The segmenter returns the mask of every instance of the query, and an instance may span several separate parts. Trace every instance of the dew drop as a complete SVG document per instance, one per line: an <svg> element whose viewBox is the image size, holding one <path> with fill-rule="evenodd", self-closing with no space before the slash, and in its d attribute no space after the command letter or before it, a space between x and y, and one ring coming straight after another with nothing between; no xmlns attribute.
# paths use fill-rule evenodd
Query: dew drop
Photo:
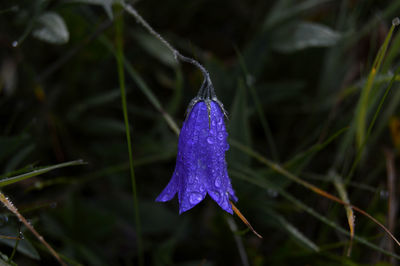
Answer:
<svg viewBox="0 0 400 266"><path fill-rule="evenodd" d="M193 174L190 174L188 177L188 183L191 184L195 183L195 176L194 178Z"/></svg>
<svg viewBox="0 0 400 266"><path fill-rule="evenodd" d="M199 193L193 192L195 193L191 193L189 199L190 203L193 204L198 204L202 199L203 198L201 194Z"/></svg>
<svg viewBox="0 0 400 266"><path fill-rule="evenodd" d="M399 17L397 17L392 20L392 25L395 26L399 26L400 25L400 21Z"/></svg>
<svg viewBox="0 0 400 266"><path fill-rule="evenodd" d="M218 139L221 141L224 139L225 135L223 131L222 131L218 133Z"/></svg>
<svg viewBox="0 0 400 266"><path fill-rule="evenodd" d="M210 137L207 137L207 142L210 144L214 144L214 138L212 136L208 136Z"/></svg>
<svg viewBox="0 0 400 266"><path fill-rule="evenodd" d="M228 151L230 147L228 143L227 142L224 148L225 148L225 151Z"/></svg>
<svg viewBox="0 0 400 266"><path fill-rule="evenodd" d="M212 191L208 193L213 197L213 199L217 202L219 202L220 198L220 193L216 191Z"/></svg>
<svg viewBox="0 0 400 266"><path fill-rule="evenodd" d="M164 194L160 200L162 202L168 201L168 195L166 194Z"/></svg>
<svg viewBox="0 0 400 266"><path fill-rule="evenodd" d="M227 201L225 200L223 200L220 204L220 205L222 209L226 210L230 209L230 207Z"/></svg>
<svg viewBox="0 0 400 266"><path fill-rule="evenodd" d="M218 177L217 177L214 182L215 187L220 188L221 186L221 179Z"/></svg>

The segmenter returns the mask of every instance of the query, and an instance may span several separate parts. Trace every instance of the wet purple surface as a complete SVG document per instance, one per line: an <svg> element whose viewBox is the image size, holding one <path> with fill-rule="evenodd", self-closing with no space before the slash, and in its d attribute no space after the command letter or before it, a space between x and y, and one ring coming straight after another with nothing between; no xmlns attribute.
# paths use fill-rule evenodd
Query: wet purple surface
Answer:
<svg viewBox="0 0 400 266"><path fill-rule="evenodd" d="M178 192L179 206L179 211L182 213L192 208L203 200L207 193L223 209L229 213L233 213L229 200L237 201L227 171L227 165L225 159L225 153L229 148L224 120L224 116L218 104L213 101L210 102L210 122L208 116L207 107L204 101L199 101L193 108L189 116L184 123L179 137L178 152L175 169L172 177L167 186L157 198L156 201L163 202L171 200Z"/></svg>

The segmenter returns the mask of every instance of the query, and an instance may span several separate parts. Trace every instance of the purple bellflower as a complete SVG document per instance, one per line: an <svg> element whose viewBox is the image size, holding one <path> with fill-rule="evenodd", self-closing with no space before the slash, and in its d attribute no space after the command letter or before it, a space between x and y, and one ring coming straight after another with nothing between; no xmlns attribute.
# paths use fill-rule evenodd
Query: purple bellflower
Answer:
<svg viewBox="0 0 400 266"><path fill-rule="evenodd" d="M192 100L189 106L186 119L183 124L179 137L178 146L178 151L175 169L171 179L166 187L156 199L159 202L165 202L171 200L178 192L179 208L180 214L194 207L204 199L207 193L222 209L233 215L232 207L230 201L236 202L238 200L232 187L227 171L227 164L225 158L225 153L229 148L224 120L225 112L222 104L216 97L212 85L204 86L208 83L205 81L197 97Z"/></svg>

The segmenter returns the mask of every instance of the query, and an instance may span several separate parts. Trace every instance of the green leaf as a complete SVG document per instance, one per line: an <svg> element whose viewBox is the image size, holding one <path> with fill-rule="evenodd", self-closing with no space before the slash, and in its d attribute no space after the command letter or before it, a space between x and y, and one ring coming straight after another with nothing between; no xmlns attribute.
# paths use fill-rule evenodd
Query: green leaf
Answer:
<svg viewBox="0 0 400 266"><path fill-rule="evenodd" d="M0 180L0 187L3 187L23 180L28 179L53 170L60 168L78 165L82 165L86 163L82 160L74 160L76 161L72 161L58 164L50 166L37 169L27 173L12 177Z"/></svg>
<svg viewBox="0 0 400 266"><path fill-rule="evenodd" d="M9 261L9 260L8 256L0 252L0 266L17 266L17 264L12 261Z"/></svg>
<svg viewBox="0 0 400 266"><path fill-rule="evenodd" d="M312 47L329 47L334 45L341 39L341 34L324 25L315 23L303 22L298 23L293 23L283 28L278 32L277 32L273 41L272 47L276 50L283 53L288 53Z"/></svg>
<svg viewBox="0 0 400 266"><path fill-rule="evenodd" d="M32 32L33 36L40 40L54 44L64 44L68 42L69 38L69 32L65 23L62 17L58 14L54 12L44 12L37 20L38 27Z"/></svg>

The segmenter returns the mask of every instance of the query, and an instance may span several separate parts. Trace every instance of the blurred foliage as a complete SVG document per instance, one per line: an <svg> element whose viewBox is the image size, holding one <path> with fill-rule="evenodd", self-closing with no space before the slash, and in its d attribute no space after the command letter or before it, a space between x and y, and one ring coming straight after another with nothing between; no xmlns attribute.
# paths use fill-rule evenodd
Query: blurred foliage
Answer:
<svg viewBox="0 0 400 266"><path fill-rule="evenodd" d="M113 9L113 0L21 0L0 2L0 160L2 190L51 245L70 265L135 265L138 258L128 154L117 69L114 19L123 15L127 101L139 203L145 265L395 265L399 249L370 219L356 215L354 239L349 257L348 219L345 208L292 182L233 143L239 143L284 167L289 172L364 209L399 236L397 213L399 184L396 174L390 175L389 169L396 170L399 159L399 102L400 33L395 28L385 56L379 50L392 26L392 19L400 14L400 1L313 0L251 1L178 1L136 1L132 3L146 20L181 52L202 62L210 72L218 96L230 114L228 122L231 146L227 154L229 172L239 200L238 207L264 239L258 239L248 231L237 217L229 218L209 197L193 210L178 216L177 199L164 204L153 202L169 180L174 169L177 141L175 124L181 126L187 105L196 94L202 82L201 73L191 65L177 63L168 50L126 13ZM40 242L4 207L0 215L0 236L19 236L20 227L25 239L19 241L14 258L10 259L16 240L0 238L0 265L52 265L56 262ZM88 164L60 168L60 163L81 159ZM373 61L380 56L382 61L376 69ZM357 108L363 109L363 116L357 116ZM376 121L367 133L375 114Z"/></svg>

